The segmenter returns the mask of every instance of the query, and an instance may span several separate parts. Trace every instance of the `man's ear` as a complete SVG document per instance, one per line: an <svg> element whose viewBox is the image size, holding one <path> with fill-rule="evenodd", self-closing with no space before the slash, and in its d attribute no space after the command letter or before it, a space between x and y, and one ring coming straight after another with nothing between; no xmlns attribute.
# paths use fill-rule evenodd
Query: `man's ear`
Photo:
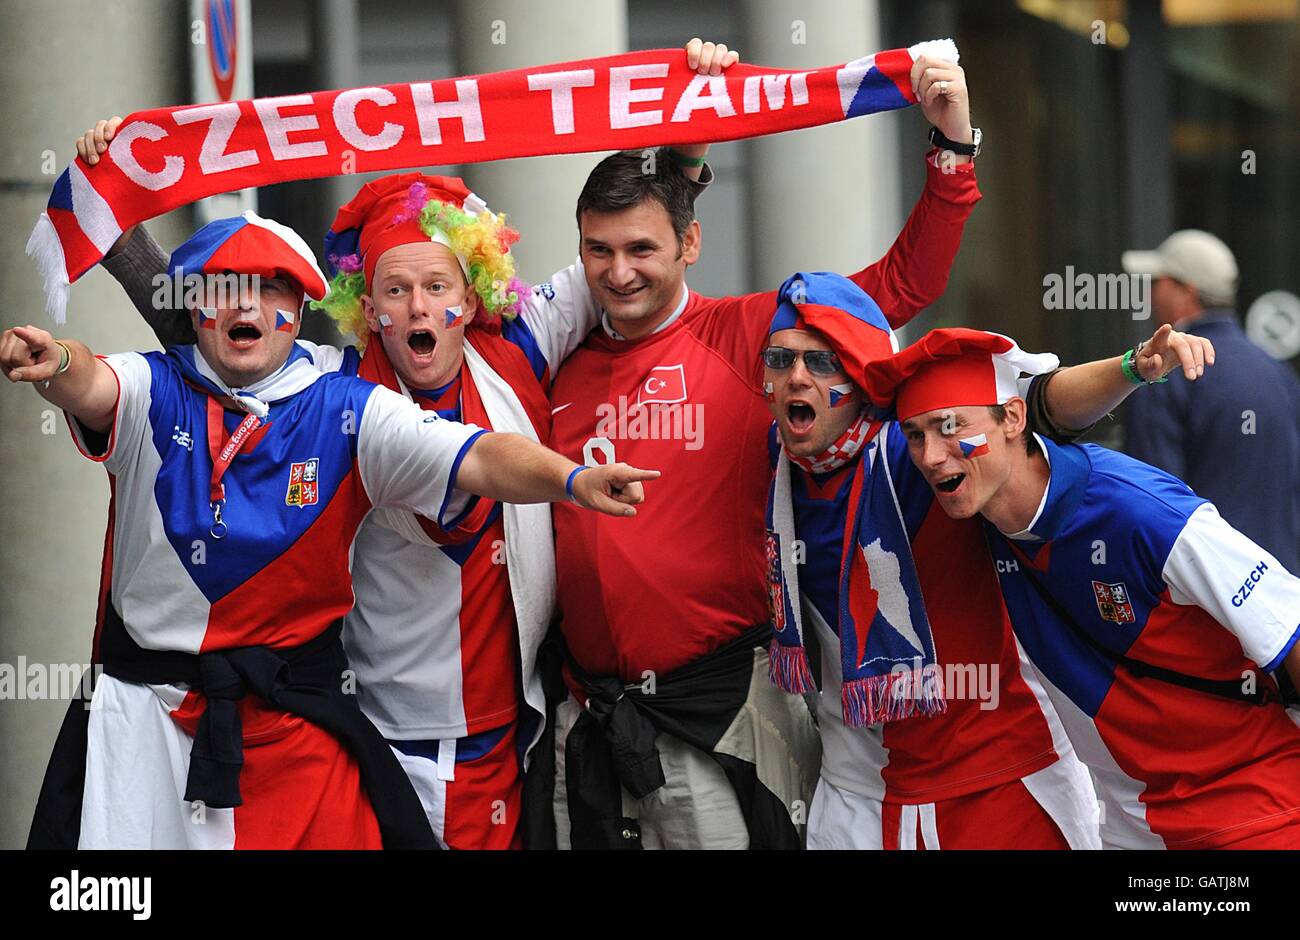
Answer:
<svg viewBox="0 0 1300 940"><path fill-rule="evenodd" d="M464 326L468 327L473 320L475 315L480 309L481 303L476 291L472 285L467 284L464 297L460 305L462 309L462 315Z"/></svg>
<svg viewBox="0 0 1300 940"><path fill-rule="evenodd" d="M1027 403L1023 398L1015 397L1006 402L1003 406L1004 410L1004 417L1002 425L1003 430L1009 442L1018 440L1027 433Z"/></svg>
<svg viewBox="0 0 1300 940"><path fill-rule="evenodd" d="M372 300L369 294L363 294L360 299L362 306L363 314L370 332L375 333L380 333L381 331L378 321L378 316L373 304Z"/></svg>
<svg viewBox="0 0 1300 940"><path fill-rule="evenodd" d="M683 259L688 266L698 262L702 245L702 231L698 220L692 220L682 240L682 253Z"/></svg>

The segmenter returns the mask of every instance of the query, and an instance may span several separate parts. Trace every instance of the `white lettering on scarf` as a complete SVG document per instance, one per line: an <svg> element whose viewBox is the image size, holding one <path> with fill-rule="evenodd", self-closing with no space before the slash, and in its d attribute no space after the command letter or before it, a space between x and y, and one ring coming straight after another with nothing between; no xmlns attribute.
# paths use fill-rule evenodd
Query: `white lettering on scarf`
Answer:
<svg viewBox="0 0 1300 940"><path fill-rule="evenodd" d="M631 82L636 79L667 78L670 66L666 63L651 63L611 67L609 73L610 88L609 99L610 125L613 130L662 124L663 110L632 112L630 107L636 103L643 103L663 100L664 87L632 89Z"/></svg>
<svg viewBox="0 0 1300 940"><path fill-rule="evenodd" d="M351 145L361 150L374 151L390 149L402 139L404 129L402 125L386 121L379 132L373 134L363 131L357 123L356 110L360 101L371 101L384 108L397 102L396 96L388 89L375 87L342 91L335 100L332 109L334 122L341 136Z"/></svg>
<svg viewBox="0 0 1300 940"><path fill-rule="evenodd" d="M528 85L531 91L550 91L552 112L553 130L556 135L573 134L575 130L572 90L576 87L592 87L595 83L595 69L580 69L541 74L529 74Z"/></svg>
<svg viewBox="0 0 1300 940"><path fill-rule="evenodd" d="M465 142L476 142L485 140L482 116L480 108L477 80L472 79L460 79L455 82L457 98L446 102L435 102L431 82L410 85L422 142L425 146L442 144L440 120L453 118L461 120Z"/></svg>
<svg viewBox="0 0 1300 940"><path fill-rule="evenodd" d="M257 164L259 160L256 150L249 149L227 154L225 150L235 128L240 114L238 102L221 102L178 111L174 116L175 123L182 126L205 120L209 122L199 157L199 166L204 174L214 174Z"/></svg>
<svg viewBox="0 0 1300 940"><path fill-rule="evenodd" d="M280 108L299 106L312 106L315 102L310 94L300 94L263 99L254 99L253 103L260 120L272 154L277 161L321 156L327 153L326 144L320 140L291 143L288 139L289 134L319 129L319 121L314 113L286 116L280 114Z"/></svg>

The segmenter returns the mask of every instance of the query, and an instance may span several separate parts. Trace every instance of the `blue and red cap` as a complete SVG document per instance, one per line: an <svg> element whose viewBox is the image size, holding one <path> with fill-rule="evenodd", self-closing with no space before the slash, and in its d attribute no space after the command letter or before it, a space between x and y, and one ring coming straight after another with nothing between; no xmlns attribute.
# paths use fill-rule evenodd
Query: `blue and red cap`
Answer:
<svg viewBox="0 0 1300 940"><path fill-rule="evenodd" d="M173 277L194 274L219 274L227 272L265 277L287 277L309 298L322 301L326 293L326 281L310 249L302 238L290 228L272 220L262 218L250 210L239 216L216 220L204 226L172 253L167 272Z"/></svg>
<svg viewBox="0 0 1300 940"><path fill-rule="evenodd" d="M787 329L814 331L821 334L831 346L851 380L860 387L867 363L892 356L898 349L897 340L886 318L875 301L855 283L839 274L820 272L799 272L787 279L777 292L777 308L768 334Z"/></svg>

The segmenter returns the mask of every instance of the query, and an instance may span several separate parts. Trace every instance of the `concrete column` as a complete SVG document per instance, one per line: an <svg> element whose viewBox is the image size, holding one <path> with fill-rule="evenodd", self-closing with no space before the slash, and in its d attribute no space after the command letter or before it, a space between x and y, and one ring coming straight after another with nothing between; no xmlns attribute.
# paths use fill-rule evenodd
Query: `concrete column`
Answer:
<svg viewBox="0 0 1300 940"><path fill-rule="evenodd" d="M50 0L39 4L8 4L0 37L0 118L8 131L0 139L0 281L5 286L0 329L29 323L83 341L99 352L157 348L152 336L106 271L94 269L72 287L66 326L56 328L44 313L40 279L23 246L57 176L75 153L72 140L100 117L185 102L189 36L185 7L170 0L136 0L128 16L118 5L86 0ZM0 668L15 669L21 659L43 668L89 662L109 490L104 470L77 454L61 417L27 385L15 386L0 382L0 535ZM44 700L0 698L0 849L22 848L45 767L65 706L46 689ZM180 210L149 225L165 246L174 245L189 232L189 211ZM22 675L18 686L29 691Z"/></svg>
<svg viewBox="0 0 1300 940"><path fill-rule="evenodd" d="M318 0L308 19L314 63L312 90L352 88L359 86L360 34L360 25L356 0ZM338 208L352 198L358 187L358 180L352 176L334 176L313 182L319 188L320 196L310 232L326 232ZM319 249L319 239L313 239L313 248Z"/></svg>
<svg viewBox="0 0 1300 940"><path fill-rule="evenodd" d="M627 16L625 0L602 0L598 4L579 0L550 0L545 4L527 0L457 0L456 48L459 74L477 74L621 53L627 50ZM494 211L505 212L523 237L513 248L521 277L533 284L572 263L577 254L576 199L591 169L604 154L580 154L499 161L462 166L465 181Z"/></svg>
<svg viewBox="0 0 1300 940"><path fill-rule="evenodd" d="M843 123L760 138L751 142L750 187L753 289L774 288L796 270L826 270L850 274L879 258L896 236L902 223L901 178L897 156L898 115L871 115ZM879 7L872 0L745 0L739 6L744 43L740 48L746 60L766 66L796 69L823 66L851 60L882 49Z"/></svg>

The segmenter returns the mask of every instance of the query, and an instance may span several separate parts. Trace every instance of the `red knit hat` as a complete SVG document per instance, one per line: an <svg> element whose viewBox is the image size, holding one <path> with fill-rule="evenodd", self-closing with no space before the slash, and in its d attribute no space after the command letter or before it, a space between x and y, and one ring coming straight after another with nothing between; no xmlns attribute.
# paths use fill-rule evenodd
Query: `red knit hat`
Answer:
<svg viewBox="0 0 1300 940"><path fill-rule="evenodd" d="M1059 367L1059 359L1052 353L1033 354L1025 352L1010 338L1000 334L964 328L933 329L911 346L890 357L867 363L865 371L864 389L876 405L885 409L894 403L899 421L934 410L954 407L1002 404L1020 395L1018 381L1022 373L1039 375Z"/></svg>

